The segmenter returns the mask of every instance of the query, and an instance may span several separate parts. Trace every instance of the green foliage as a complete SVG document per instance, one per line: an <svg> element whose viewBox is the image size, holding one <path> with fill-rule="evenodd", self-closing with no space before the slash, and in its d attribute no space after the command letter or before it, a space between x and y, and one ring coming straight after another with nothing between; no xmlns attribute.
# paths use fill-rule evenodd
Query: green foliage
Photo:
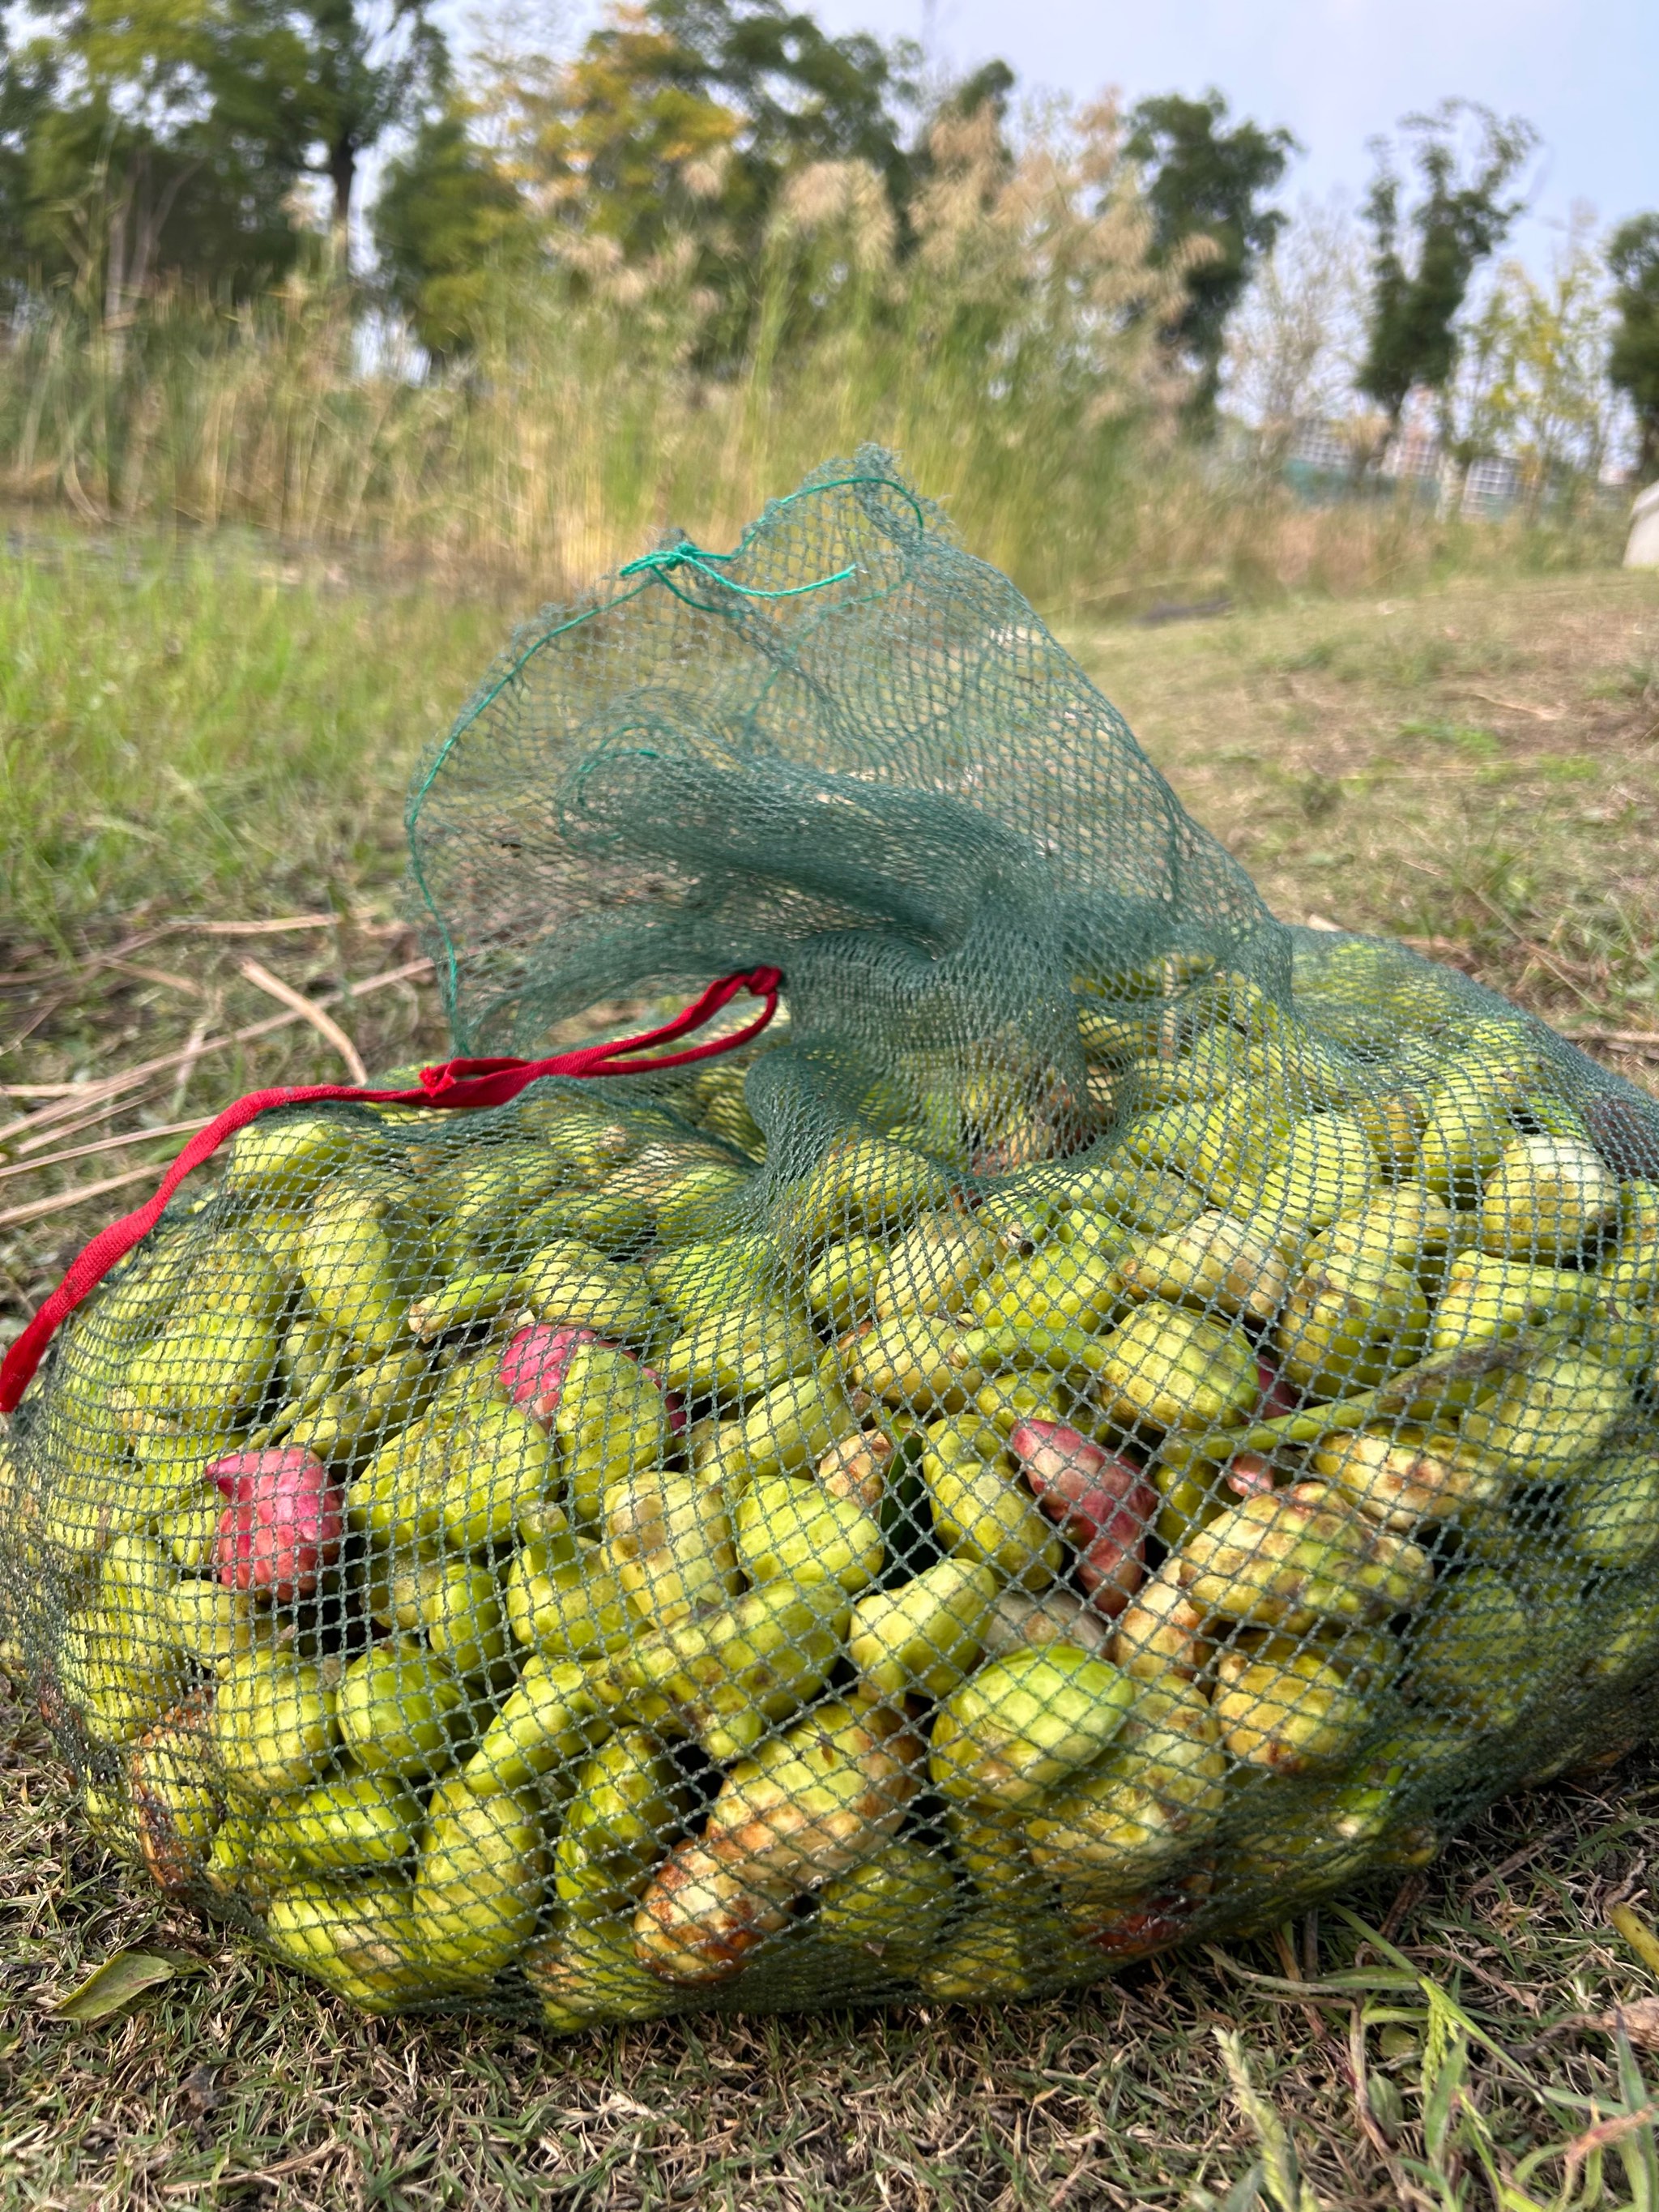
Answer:
<svg viewBox="0 0 1659 2212"><path fill-rule="evenodd" d="M1585 212L1556 246L1548 272L1541 280L1516 260L1503 264L1462 336L1457 378L1442 398L1441 417L1449 452L1465 467L1481 453L1501 450L1516 459L1526 474L1534 506L1546 495L1595 483L1612 435L1612 392L1607 376L1610 319L1606 272Z"/></svg>
<svg viewBox="0 0 1659 2212"><path fill-rule="evenodd" d="M746 120L735 155L757 198L769 201L786 170L808 161L853 160L865 161L882 173L896 209L908 198L909 169L899 117L915 104L920 52L908 40L886 46L868 33L831 38L806 11L793 11L776 0L653 0L651 16L673 41L690 81L731 103Z"/></svg>
<svg viewBox="0 0 1659 2212"><path fill-rule="evenodd" d="M756 272L785 180L823 163L857 163L879 178L896 215L906 207L917 176L905 125L915 102L915 49L860 33L832 39L811 15L770 0L650 0L642 9L614 8L568 65L550 67L513 55L498 65L483 105L507 120L504 167L535 204L550 211L555 250L604 248L636 266L689 253L694 282L721 303L706 334L703 358L731 362L741 353L753 326Z"/></svg>
<svg viewBox="0 0 1659 2212"><path fill-rule="evenodd" d="M1609 356L1608 373L1611 382L1629 398L1637 417L1641 442L1639 468L1644 481L1659 476L1659 213L1645 213L1628 220L1615 231L1608 246L1607 262L1616 286L1614 303L1619 319Z"/></svg>
<svg viewBox="0 0 1659 2212"><path fill-rule="evenodd" d="M1199 100L1172 94L1142 100L1131 112L1125 153L1147 172L1146 192L1155 223L1155 257L1164 264L1197 238L1209 240L1214 251L1187 270L1188 303L1170 334L1170 343L1197 372L1188 411L1197 425L1206 427L1213 422L1226 325L1263 256L1270 252L1286 217L1265 202L1300 146L1286 128L1265 131L1248 119L1224 130L1229 105L1213 88Z"/></svg>
<svg viewBox="0 0 1659 2212"><path fill-rule="evenodd" d="M335 226L343 239L359 158L389 130L423 115L447 77L447 49L422 0L51 0L37 12L35 35L0 63L0 283L70 282L111 312L178 278L242 299L294 264L304 241L292 213L295 186L308 174L328 179Z"/></svg>
<svg viewBox="0 0 1659 2212"><path fill-rule="evenodd" d="M465 111L454 103L422 124L408 150L389 164L372 213L373 231L381 270L391 295L408 316L417 337L434 360L446 360L471 345L487 312L489 290L504 261L525 258L532 246L521 200L511 180L469 134Z"/></svg>
<svg viewBox="0 0 1659 2212"><path fill-rule="evenodd" d="M1394 428L1414 385L1443 395L1455 369L1459 348L1457 321L1475 270L1498 248L1525 202L1510 192L1517 173L1538 143L1535 129L1522 117L1502 120L1479 103L1453 100L1428 114L1408 117L1401 127L1413 143L1422 191L1410 214L1402 213L1402 183L1386 141L1376 141L1378 170L1364 207L1374 240L1367 354L1358 379L1360 390L1378 402ZM1474 125L1479 141L1466 164L1458 139L1466 122ZM1407 258L1401 232L1410 232L1416 252Z"/></svg>
<svg viewBox="0 0 1659 2212"><path fill-rule="evenodd" d="M424 0L223 0L222 67L213 85L216 108L228 128L268 147L278 161L328 179L334 228L343 234L349 222L359 160L389 131L418 124L446 87L448 71L447 46Z"/></svg>
<svg viewBox="0 0 1659 2212"><path fill-rule="evenodd" d="M216 98L226 76L223 27L203 0L121 8L110 0L71 0L40 14L41 28L6 63L0 83L0 136L11 220L5 225L13 282L71 280L112 308L184 270L214 289L243 293L279 273L293 261L297 243L283 204L290 177L268 158L269 149L228 120Z"/></svg>
<svg viewBox="0 0 1659 2212"><path fill-rule="evenodd" d="M44 41L34 40L15 50L9 41L6 22L0 19L0 302L14 301L28 283L33 259L27 232L31 210L30 146L39 118L56 96L60 59Z"/></svg>

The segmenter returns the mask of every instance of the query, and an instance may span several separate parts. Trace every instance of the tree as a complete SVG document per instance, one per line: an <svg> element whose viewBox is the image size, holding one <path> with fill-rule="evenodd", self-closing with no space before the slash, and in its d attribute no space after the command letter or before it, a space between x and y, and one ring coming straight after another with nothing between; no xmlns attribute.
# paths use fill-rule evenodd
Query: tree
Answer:
<svg viewBox="0 0 1659 2212"><path fill-rule="evenodd" d="M852 163L875 171L896 208L907 200L914 178L902 119L914 99L915 51L860 33L831 39L808 13L792 11L777 0L645 0L645 4L615 6L568 64L550 67L537 55L493 57L480 106L499 125L501 167L547 222L550 246L575 253L598 241L633 265L690 251L695 288L718 303L706 326L705 358L736 358L748 340L771 216L786 177L827 163Z"/></svg>
<svg viewBox="0 0 1659 2212"><path fill-rule="evenodd" d="M1364 340L1364 277L1358 245L1350 218L1340 204L1305 202L1263 258L1257 274L1229 326L1225 362L1228 404L1258 428L1263 463L1274 469L1282 464L1300 425L1347 414L1352 405L1354 370Z"/></svg>
<svg viewBox="0 0 1659 2212"><path fill-rule="evenodd" d="M373 233L382 273L392 296L405 312L419 341L441 362L465 349L477 326L492 274L505 258L527 257L532 245L525 206L515 187L486 149L469 134L467 109L453 101L441 113L422 124L409 149L390 161L372 213Z"/></svg>
<svg viewBox="0 0 1659 2212"><path fill-rule="evenodd" d="M1646 213L1628 220L1615 231L1607 248L1607 264L1615 284L1613 304L1618 320L1608 357L1607 372L1612 384L1626 396L1635 413L1639 437L1638 472L1644 482L1659 477L1659 213Z"/></svg>
<svg viewBox="0 0 1659 2212"><path fill-rule="evenodd" d="M1208 428L1213 422L1228 320L1243 295L1261 257L1270 251L1286 217L1264 198L1281 181L1291 155L1302 150L1289 130L1264 131L1249 120L1223 130L1228 103L1218 90L1194 101L1174 94L1145 100L1130 112L1126 153L1146 174L1146 191L1154 216L1154 257L1165 265L1195 237L1208 238L1216 250L1206 260L1187 270L1188 303L1168 339L1196 374L1188 412L1194 426Z"/></svg>
<svg viewBox="0 0 1659 2212"><path fill-rule="evenodd" d="M88 301L101 293L105 313L114 314L165 275L185 273L238 294L266 282L292 261L297 243L285 204L292 175L269 159L267 145L229 122L215 98L216 45L225 27L208 0L69 0L39 17L46 27L21 58L31 82L13 93L15 168L22 202L16 238L31 272L46 279L73 277Z"/></svg>
<svg viewBox="0 0 1659 2212"><path fill-rule="evenodd" d="M447 49L422 0L45 0L39 11L57 64L57 99L37 116L28 148L30 233L40 248L55 236L80 264L93 254L106 265L110 294L140 293L164 269L245 287L286 266L297 249L290 209L294 185L309 173L327 178L343 265L360 157L392 129L417 125L445 88Z"/></svg>
<svg viewBox="0 0 1659 2212"><path fill-rule="evenodd" d="M1612 394L1607 374L1609 313L1606 271L1594 240L1592 212L1579 207L1542 280L1516 260L1504 264L1461 344L1458 374L1446 391L1443 411L1450 453L1466 468L1479 454L1501 449L1523 465L1535 506L1549 491L1598 476L1610 441Z"/></svg>
<svg viewBox="0 0 1659 2212"><path fill-rule="evenodd" d="M32 237L31 150L41 116L54 105L58 70L56 56L46 40L33 40L17 49L9 41L4 20L0 17L0 307L10 307L27 286L38 251Z"/></svg>
<svg viewBox="0 0 1659 2212"><path fill-rule="evenodd" d="M1378 170L1364 206L1373 240L1366 354L1358 379L1359 389L1377 402L1393 433L1411 389L1420 385L1444 401L1458 362L1458 319L1475 271L1496 251L1526 202L1510 192L1516 178L1539 142L1535 129L1522 117L1502 120L1480 104L1450 99L1431 113L1407 117L1401 127L1413 143L1422 191L1409 213L1402 213L1402 182L1387 141L1373 142ZM1473 130L1475 143L1469 150L1459 143ZM1405 247L1405 233L1415 242L1413 253Z"/></svg>
<svg viewBox="0 0 1659 2212"><path fill-rule="evenodd" d="M392 131L419 127L447 91L449 70L447 44L424 0L220 0L224 29L215 43L211 82L215 110L227 128L263 145L280 167L325 178L331 195L331 222L343 264L346 259L357 174L362 155Z"/></svg>

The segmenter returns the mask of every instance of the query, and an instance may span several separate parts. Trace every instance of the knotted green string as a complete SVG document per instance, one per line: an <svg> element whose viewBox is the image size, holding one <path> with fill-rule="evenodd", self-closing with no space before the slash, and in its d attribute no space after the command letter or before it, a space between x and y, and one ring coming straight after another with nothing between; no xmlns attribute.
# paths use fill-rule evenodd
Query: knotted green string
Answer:
<svg viewBox="0 0 1659 2212"><path fill-rule="evenodd" d="M853 563L832 574L794 586L769 589L745 585L719 573L710 563L738 559L742 550L725 554L708 551L687 541L675 546L656 549L619 568L618 580L648 572L665 581L672 568L690 567L730 590L755 599L781 599L806 594L849 579L858 572Z"/></svg>

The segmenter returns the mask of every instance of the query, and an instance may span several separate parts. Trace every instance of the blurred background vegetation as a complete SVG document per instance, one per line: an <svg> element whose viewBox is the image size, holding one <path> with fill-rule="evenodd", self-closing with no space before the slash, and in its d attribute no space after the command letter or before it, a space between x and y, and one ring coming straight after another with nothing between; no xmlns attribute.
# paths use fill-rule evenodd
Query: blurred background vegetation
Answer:
<svg viewBox="0 0 1659 2212"><path fill-rule="evenodd" d="M498 12L456 59L428 0L44 0L0 34L0 498L100 523L225 525L526 573L562 592L682 518L717 542L815 462L872 435L893 445L980 550L1048 606L1085 616L1226 590L1352 585L1470 564L1545 569L1607 558L1618 546L1630 478L1659 474L1659 214L1601 237L1586 214L1541 274L1503 257L1538 148L1529 125L1457 100L1403 123L1358 210L1283 203L1297 149L1288 131L1233 115L1223 94L1066 105L1024 96L1004 64L943 82L908 42L830 34L782 0L652 0L612 9L578 45L538 37L533 19Z"/></svg>

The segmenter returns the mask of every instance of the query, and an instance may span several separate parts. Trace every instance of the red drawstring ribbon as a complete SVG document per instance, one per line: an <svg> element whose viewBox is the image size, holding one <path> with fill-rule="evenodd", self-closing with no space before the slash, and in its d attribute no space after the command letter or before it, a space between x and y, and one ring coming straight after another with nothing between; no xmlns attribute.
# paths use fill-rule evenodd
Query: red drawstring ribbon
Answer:
<svg viewBox="0 0 1659 2212"><path fill-rule="evenodd" d="M193 1136L182 1149L150 1200L102 1231L85 1246L0 1364L0 1413L15 1409L58 1327L155 1224L179 1184L230 1136L273 1106L333 1102L404 1104L450 1109L479 1108L507 1103L530 1083L544 1076L593 1077L669 1069L730 1052L759 1036L774 1017L783 978L777 968L762 967L720 979L671 1022L631 1038L592 1044L536 1061L513 1058L458 1059L441 1066L422 1068L419 1089L376 1090L333 1085L273 1088L245 1095ZM630 1056L693 1032L744 992L763 1000L761 1012L731 1035L642 1061Z"/></svg>

